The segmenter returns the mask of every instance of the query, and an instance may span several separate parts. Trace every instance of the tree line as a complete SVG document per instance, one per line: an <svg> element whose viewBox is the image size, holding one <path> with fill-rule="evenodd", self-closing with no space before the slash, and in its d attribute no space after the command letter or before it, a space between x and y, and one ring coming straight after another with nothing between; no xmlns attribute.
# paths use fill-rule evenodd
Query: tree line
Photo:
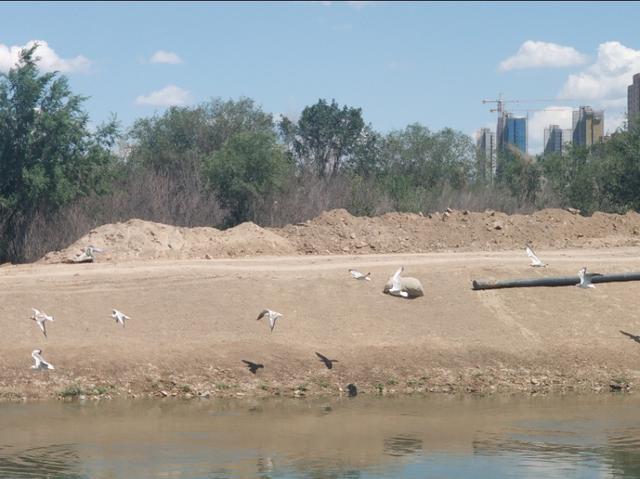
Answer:
<svg viewBox="0 0 640 479"><path fill-rule="evenodd" d="M364 121L362 109L323 99L303 109L298 119L275 118L250 99L224 100L216 98L192 107L169 107L164 113L139 119L125 131L114 118L93 129L83 105L86 98L73 94L64 75L39 72L34 47L22 51L17 65L0 78L0 261L33 261L48 251L65 246L99 224L137 218L184 226L229 227L248 220L267 227L306 220L329 208L345 208L355 215L375 215L390 211L426 212L452 207L474 210L489 208L522 213L549 206L573 206L587 213L597 210L623 211L640 207L640 130L616 132L609 141L589 149L575 147L563 156L532 157L512 149L499 156L496 178L491 180L470 136L449 128L433 131L418 122L388 133L379 133Z"/></svg>

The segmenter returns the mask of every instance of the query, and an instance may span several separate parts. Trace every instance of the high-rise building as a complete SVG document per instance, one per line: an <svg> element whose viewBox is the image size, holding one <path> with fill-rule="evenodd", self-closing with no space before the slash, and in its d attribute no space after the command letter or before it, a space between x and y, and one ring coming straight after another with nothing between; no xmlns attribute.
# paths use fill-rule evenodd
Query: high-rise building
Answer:
<svg viewBox="0 0 640 479"><path fill-rule="evenodd" d="M562 151L562 138L563 130L557 125L550 125L549 127L544 129L544 154L561 153Z"/></svg>
<svg viewBox="0 0 640 479"><path fill-rule="evenodd" d="M549 125L549 127L544 129L544 154L560 153L560 154L564 153L568 145L572 143L572 129L561 129L559 125Z"/></svg>
<svg viewBox="0 0 640 479"><path fill-rule="evenodd" d="M640 73L636 73L633 77L633 81L631 85L628 86L628 95L627 99L628 105L627 112L629 129L635 124L640 121Z"/></svg>
<svg viewBox="0 0 640 479"><path fill-rule="evenodd" d="M589 106L580 106L578 110L573 110L573 144L580 146L590 146L597 143L602 142L604 134L604 111L595 111Z"/></svg>
<svg viewBox="0 0 640 479"><path fill-rule="evenodd" d="M498 116L496 131L496 148L497 152L502 152L504 149L504 138L505 116L505 112L500 112Z"/></svg>
<svg viewBox="0 0 640 479"><path fill-rule="evenodd" d="M505 113L503 137L503 147L509 144L518 148L521 152L526 153L527 151L527 118L523 117L514 117L509 113Z"/></svg>
<svg viewBox="0 0 640 479"><path fill-rule="evenodd" d="M493 179L495 175L497 166L496 157L497 148L496 141L496 135L492 132L490 128L481 128L477 141L477 146L478 164L484 168L483 176L488 179Z"/></svg>

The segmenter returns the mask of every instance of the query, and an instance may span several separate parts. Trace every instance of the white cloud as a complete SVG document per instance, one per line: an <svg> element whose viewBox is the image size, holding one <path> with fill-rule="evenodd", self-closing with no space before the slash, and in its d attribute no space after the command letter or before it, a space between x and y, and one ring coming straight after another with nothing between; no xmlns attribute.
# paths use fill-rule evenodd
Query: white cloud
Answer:
<svg viewBox="0 0 640 479"><path fill-rule="evenodd" d="M616 41L599 44L596 62L581 72L569 75L560 93L560 98L575 98L593 100L608 100L626 98L627 87L632 81L633 74L640 72L640 51L629 48Z"/></svg>
<svg viewBox="0 0 640 479"><path fill-rule="evenodd" d="M191 100L191 95L189 91L180 88L174 85L169 85L164 88L153 92L148 95L141 95L137 97L135 102L139 105L162 106L178 106L188 104Z"/></svg>
<svg viewBox="0 0 640 479"><path fill-rule="evenodd" d="M588 61L588 57L572 47L545 42L528 40L522 44L515 55L508 58L500 63L499 68L500 71L507 71L516 69L537 68L549 68L573 66L583 64Z"/></svg>
<svg viewBox="0 0 640 479"><path fill-rule="evenodd" d="M334 2L327 0L323 0L319 1L315 1L311 3L319 4L323 6L332 6L334 3L339 4L346 4L351 7L357 10L361 10L366 6L375 2L372 1L354 0L343 2L345 1Z"/></svg>
<svg viewBox="0 0 640 479"><path fill-rule="evenodd" d="M564 129L572 129L572 107L566 106L549 106L543 111L535 111L530 114L528 123L528 149L530 154L537 154L542 152L544 148L544 129L552 125L557 125Z"/></svg>
<svg viewBox="0 0 640 479"><path fill-rule="evenodd" d="M622 128L626 120L626 114L623 112L615 112L608 115L605 114L605 134L610 134L615 132L618 128Z"/></svg>
<svg viewBox="0 0 640 479"><path fill-rule="evenodd" d="M31 48L35 43L39 44L34 55L40 58L38 65L41 70L48 72L57 71L65 73L78 72L87 72L91 63L86 57L79 55L73 58L66 59L62 58L43 40L32 40L21 46L8 46L0 43L0 72L7 72L18 63L20 50L27 48Z"/></svg>
<svg viewBox="0 0 640 479"><path fill-rule="evenodd" d="M353 0L351 1L347 1L347 4L352 7L358 10L359 10L372 3L372 1L359 1Z"/></svg>
<svg viewBox="0 0 640 479"><path fill-rule="evenodd" d="M174 64L178 64L182 63L182 59L175 53L162 50L158 50L151 56L150 61L152 63Z"/></svg>

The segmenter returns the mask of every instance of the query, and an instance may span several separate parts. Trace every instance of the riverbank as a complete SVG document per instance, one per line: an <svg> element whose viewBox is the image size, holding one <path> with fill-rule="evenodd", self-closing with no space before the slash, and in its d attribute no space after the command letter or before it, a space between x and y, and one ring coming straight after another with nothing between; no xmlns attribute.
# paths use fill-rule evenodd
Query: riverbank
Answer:
<svg viewBox="0 0 640 479"><path fill-rule="evenodd" d="M453 393L498 393L599 392L619 389L633 391L640 380L640 343L621 333L640 334L640 317L637 312L640 283L609 283L588 291L573 287L471 291L471 280L573 275L583 266L602 273L640 271L638 248L537 250L548 268L532 269L523 251L323 256L261 257L234 259L115 262L77 265L37 264L0 267L0 399L9 400L53 398L299 396L346 395L345 385L352 383L364 394ZM400 264L405 266L405 275L419 277L425 288L425 296L409 301L381 293L385 282ZM32 306L55 316L55 322L47 324L47 339L29 317ZM54 371L32 371L31 350L41 348L45 359L55 366ZM283 313L273 332L255 316L266 307ZM123 329L109 315L114 307L133 317ZM371 273L372 281L356 281L349 276L349 267ZM330 371L315 354L338 360ZM265 365L253 375L242 360Z"/></svg>

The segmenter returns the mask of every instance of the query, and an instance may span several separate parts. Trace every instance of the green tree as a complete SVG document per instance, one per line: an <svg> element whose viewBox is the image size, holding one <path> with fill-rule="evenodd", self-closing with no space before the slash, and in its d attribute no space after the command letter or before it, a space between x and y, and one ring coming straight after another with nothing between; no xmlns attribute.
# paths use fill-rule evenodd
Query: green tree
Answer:
<svg viewBox="0 0 640 479"><path fill-rule="evenodd" d="M253 219L253 214L258 206L281 187L290 171L290 163L282 147L277 144L275 135L263 132L245 132L236 135L227 141L220 151L213 154L209 159L206 166L207 176L211 185L215 190L221 203L230 211L230 223L234 224Z"/></svg>
<svg viewBox="0 0 640 479"><path fill-rule="evenodd" d="M330 104L326 100L320 99L317 103L304 109L297 124L284 117L279 124L280 131L284 140L300 166L305 167L309 166L321 177L334 178L363 146L363 142L367 141L364 122L361 109L346 106L340 107L334 99Z"/></svg>
<svg viewBox="0 0 640 479"><path fill-rule="evenodd" d="M217 98L195 107L172 107L159 116L137 120L129 132L129 138L131 142L130 163L150 167L155 170L177 174L184 168L199 168L206 157L221 149L226 142L235 135L246 132L274 134L275 128L272 115L263 111L249 97L236 100L223 101Z"/></svg>
<svg viewBox="0 0 640 479"><path fill-rule="evenodd" d="M510 145L498 156L498 180L509 189L512 195L517 198L518 202L521 206L527 204L531 205L535 204L536 199L541 187L542 175L542 168L533 157L521 152L519 149Z"/></svg>
<svg viewBox="0 0 640 479"><path fill-rule="evenodd" d="M603 202L617 210L623 212L629 209L640 210L640 123L636 123L629 131L615 133L608 142L594 149L594 174L598 179Z"/></svg>
<svg viewBox="0 0 640 479"><path fill-rule="evenodd" d="M0 249L0 259L20 260L20 253L14 241L20 237L21 227L35 211L52 211L80 196L102 191L106 188L108 176L115 159L110 150L118 134L117 124L113 119L93 133L88 129L88 116L82 108L85 97L72 94L66 78L55 73L40 73L37 67L36 45L21 51L18 63L5 74L0 74L0 224L3 228Z"/></svg>
<svg viewBox="0 0 640 479"><path fill-rule="evenodd" d="M437 197L446 184L456 189L463 188L472 178L475 159L475 148L470 137L454 130L447 128L435 133L419 123L413 123L402 130L390 132L384 139L380 150L379 161L384 172L383 181L387 190L396 203L396 207L402 210L421 210L422 199L427 195L432 198Z"/></svg>

